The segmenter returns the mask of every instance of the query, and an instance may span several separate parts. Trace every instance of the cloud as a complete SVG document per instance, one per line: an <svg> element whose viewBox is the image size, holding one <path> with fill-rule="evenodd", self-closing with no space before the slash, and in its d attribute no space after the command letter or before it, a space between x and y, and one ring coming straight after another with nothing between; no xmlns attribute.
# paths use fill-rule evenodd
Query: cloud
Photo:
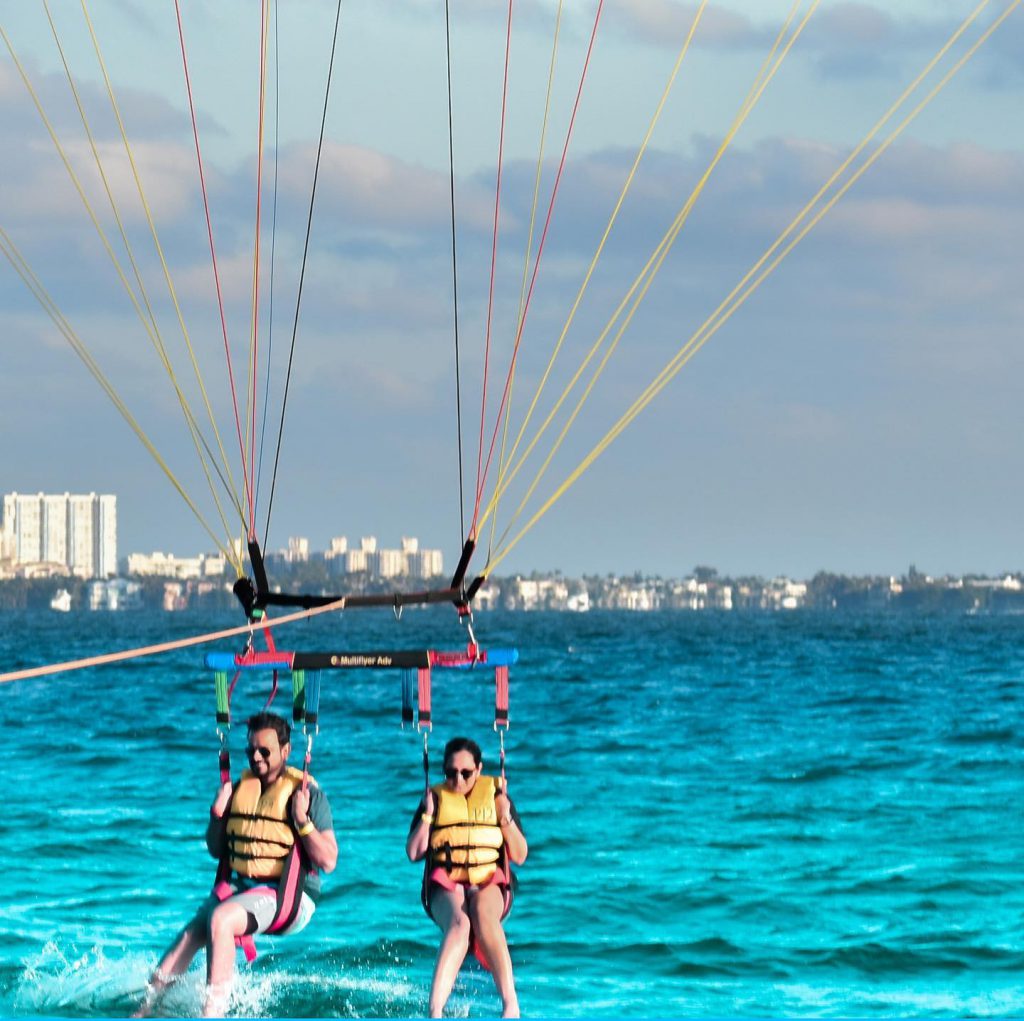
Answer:
<svg viewBox="0 0 1024 1021"><path fill-rule="evenodd" d="M694 21L700 5L694 3L680 3L673 0L628 0L618 13L618 23L630 34L647 43L660 46L682 44ZM769 43L774 33L766 27L756 25L753 19L723 6L709 5L701 19L695 38L695 44L717 48L745 48Z"/></svg>
<svg viewBox="0 0 1024 1021"><path fill-rule="evenodd" d="M902 13L892 6L861 2L842 2L823 6L810 17L793 55L810 57L819 79L866 79L879 76L890 78L900 76L907 56L937 50L960 24L967 10L953 17L939 10L926 16L910 12ZM784 20L781 16L773 20L751 16L726 3L708 5L694 38L694 46L716 50L766 50L772 44ZM617 26L641 42L659 47L680 45L695 18L698 4L676 0L631 0L617 13ZM986 85L1002 89L1019 80L1024 67L1022 18L1012 16L985 47ZM998 10L983 16L965 38L972 41ZM802 7L793 24L798 23L807 9Z"/></svg>
<svg viewBox="0 0 1024 1021"><path fill-rule="evenodd" d="M1013 381L1019 377L1018 335L1024 301L1015 270L1024 220L1024 155L988 143L906 140L896 143L708 345L588 477L586 500L620 496L626 472L671 500L685 500L678 478L729 494L734 504L781 508L759 537L785 527L785 508L813 481L844 495L878 477L910 488L896 502L910 506L917 461L938 476L958 478L958 459L996 468L983 447L1006 454L999 428L1015 429ZM437 470L453 448L453 322L448 173L340 134L325 144L299 322L288 431L289 479L306 493L327 484L333 508L293 507L302 529L315 536L348 530L331 523L339 505L369 530L389 495L380 473L399 472L410 491L435 492ZM715 172L571 440L577 458L603 432L778 234L849 151L834 141L764 132L755 142L732 149ZM0 145L7 156L0 214L123 389L177 455L186 456L170 393L48 140L8 63L0 61ZM143 178L222 424L231 422L203 214L187 117L157 95L124 91ZM582 143L570 153L524 337L514 400L519 415L542 371L634 157L627 147ZM715 152L718 136L691 134L648 152L598 267L554 377L555 394L606 322ZM91 421L101 400L5 267L0 275L0 326L15 350L3 400L28 415L33 405L54 408L69 422ZM461 173L456 182L464 410L478 407L488 300L494 167L483 165ZM256 164L242 151L206 169L232 344L240 358L249 336ZM275 258L275 361L271 406L279 400L302 260L316 146L304 140L281 147ZM514 333L533 187L533 163L513 159L506 166L492 335L491 392L501 387ZM866 75L871 52L912 46L907 22L872 5L837 4L807 45L824 61L841 32ZM94 89L87 96L154 295L158 314L179 358L180 341L116 134ZM37 75L91 193L98 191L95 171L59 78ZM705 27L720 49L762 46L773 28L715 6ZM610 10L654 42L693 5L647 3ZM658 520L639 563L660 563L671 513ZM366 487L352 494L322 480L325 460ZM140 471L118 440L97 475L122 463ZM561 557L563 541L529 547L528 558ZM847 482L829 480L829 456L851 466ZM971 126L953 118L949 134L969 138ZM590 532L572 527L584 561ZM1021 59L1007 50L1000 57L1010 75ZM262 209L266 229L273 213L269 190ZM498 3L471 17L498 17ZM746 518L754 551L759 525ZM808 498L804 521L821 505ZM20 419L7 414L8 436Z"/></svg>

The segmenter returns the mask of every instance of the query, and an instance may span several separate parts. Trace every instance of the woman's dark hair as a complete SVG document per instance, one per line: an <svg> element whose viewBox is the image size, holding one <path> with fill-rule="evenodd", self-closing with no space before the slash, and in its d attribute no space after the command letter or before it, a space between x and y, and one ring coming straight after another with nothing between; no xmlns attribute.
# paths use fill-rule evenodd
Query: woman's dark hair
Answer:
<svg viewBox="0 0 1024 1021"><path fill-rule="evenodd" d="M462 737L455 737L448 741L444 749L443 762L446 766L454 754L460 751L464 751L469 752L472 756L475 764L478 768L482 761L482 755L481 750L477 743L470 739Z"/></svg>
<svg viewBox="0 0 1024 1021"><path fill-rule="evenodd" d="M271 729L275 731L281 748L290 742L290 725L284 718L274 713L264 711L251 716L248 720L247 727L250 734L263 730Z"/></svg>

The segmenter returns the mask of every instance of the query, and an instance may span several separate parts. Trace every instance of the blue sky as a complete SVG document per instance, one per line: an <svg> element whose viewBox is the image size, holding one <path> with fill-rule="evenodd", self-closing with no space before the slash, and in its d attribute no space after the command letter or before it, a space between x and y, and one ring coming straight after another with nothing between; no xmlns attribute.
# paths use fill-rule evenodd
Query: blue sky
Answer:
<svg viewBox="0 0 1024 1021"><path fill-rule="evenodd" d="M1016 9L978 54L497 569L684 573L699 562L729 573L903 572L909 563L932 572L1021 570L1022 299L1024 14ZM301 534L321 549L332 536L376 534L385 546L413 534L454 561L460 541L454 392L443 5L437 0L345 0L269 547ZM704 188L683 231L531 505L541 503L653 378L977 4L947 0L886 4L823 1ZM105 491L119 494L121 550L199 551L212 543L4 260L0 265L0 435L2 491ZM168 383L9 57L0 48L0 222L210 519L212 504ZM511 419L518 425L564 323L697 8L674 0L607 0L523 337ZM548 406L596 338L709 163L792 5L766 2L710 3L555 366ZM236 477L238 460L173 6L95 1L89 7ZM241 360L248 337L256 181L258 4L182 3L232 346ZM504 1L451 2L465 467L469 491L475 477L504 41ZM270 73L263 226L271 210L275 100L279 105L271 414L278 415L336 5L321 0L279 0L279 88ZM517 0L514 16L490 391L500 390L514 338L556 2ZM50 3L184 389L197 392L109 108L79 3ZM0 3L0 20L91 196L103 197L42 6ZM565 5L541 187L542 220L596 8L590 0ZM966 46L1009 4L992 0L965 36ZM518 501L503 501L499 532Z"/></svg>

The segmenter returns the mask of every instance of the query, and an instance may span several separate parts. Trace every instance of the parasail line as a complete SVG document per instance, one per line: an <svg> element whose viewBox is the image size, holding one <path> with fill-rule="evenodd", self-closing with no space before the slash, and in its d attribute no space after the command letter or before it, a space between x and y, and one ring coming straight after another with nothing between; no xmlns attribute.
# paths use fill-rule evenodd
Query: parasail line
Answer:
<svg viewBox="0 0 1024 1021"><path fill-rule="evenodd" d="M297 292L295 310L278 434L264 536L264 545L268 537L282 443L284 425L297 336L297 332L311 235L312 222L325 130L341 14L341 0L338 0L331 52L325 91L321 125L311 191L305 238Z"/></svg>
<svg viewBox="0 0 1024 1021"><path fill-rule="evenodd" d="M514 538L482 572L486 576L503 559L528 531L579 478L621 433L653 400L707 341L821 220L859 179L881 156L906 128L962 68L1005 20L1020 4L1022 0L1013 0L1008 6L879 145L876 149L732 304L729 308L710 325L712 316L670 361L632 406L614 425ZM989 1L984 0L955 33L953 39L941 49L944 53ZM902 105L903 97L896 105ZM797 220L804 215L803 210Z"/></svg>
<svg viewBox="0 0 1024 1021"><path fill-rule="evenodd" d="M31 292L93 376L168 478L209 536L228 561L241 573L241 564L239 558L219 540L160 454L105 376L102 371L18 249L16 245L4 229L0 226L0 249Z"/></svg>
<svg viewBox="0 0 1024 1021"><path fill-rule="evenodd" d="M216 458L199 426L175 375L157 326L114 200L89 125L51 18L51 25L61 58L102 179L118 226L150 317L148 321L131 284L61 143L34 87L18 57L8 36L0 25L0 32L29 94L75 188L122 285L155 349L173 388L226 532L229 530L201 448L205 450L228 496L237 502L232 485L216 463Z"/></svg>
<svg viewBox="0 0 1024 1021"><path fill-rule="evenodd" d="M275 72L274 172L271 235L270 278L268 286L267 366L265 372L264 398L261 416L261 432L259 454L256 463L254 507L258 507L269 402L270 383L273 346L275 276L276 260L276 233L278 198L279 155L280 137L280 115L279 90L280 78L279 35L279 9L277 0L274 0L274 22L275 44L274 64Z"/></svg>
<svg viewBox="0 0 1024 1021"><path fill-rule="evenodd" d="M474 508L468 539L475 539L482 488L482 474L483 446L486 427L486 409L495 280L503 157L510 56L512 19L514 0L509 0L507 20L503 83L499 133L491 254L491 259L485 332L485 345L477 467Z"/></svg>
<svg viewBox="0 0 1024 1021"><path fill-rule="evenodd" d="M689 216L714 170L802 32L821 0L813 0L805 15L779 53L779 48L795 16L801 0L796 0L722 142L678 214L618 306L511 473L506 484L510 484L550 424L630 301L633 305L598 365L587 386L505 529L500 542L502 542L537 487L617 346Z"/></svg>
<svg viewBox="0 0 1024 1021"><path fill-rule="evenodd" d="M646 150L691 43L708 1L701 0L677 59L619 195L596 251L589 265L577 294L517 435L507 459L500 470L491 504L487 507L487 513L496 516L501 496L507 487L506 477L508 468L515 456L553 368L588 286ZM563 396L553 410L553 415L557 411L565 397ZM492 518L492 532L495 523Z"/></svg>
<svg viewBox="0 0 1024 1021"><path fill-rule="evenodd" d="M193 369L217 443L223 463L227 466L227 458L191 340L183 315L164 252L156 228L152 213L143 188L141 179L127 135L126 129L101 50L87 7L87 0L80 0L83 12L111 104L131 168L136 186L155 246Z"/></svg>
<svg viewBox="0 0 1024 1021"><path fill-rule="evenodd" d="M269 0L262 0L261 5L258 122L257 137L257 168L252 287L252 315L249 352L247 390L247 433L249 444L247 461L249 469L247 488L249 500L249 514L248 539L255 539L255 468L256 396L258 356L260 255L262 195L263 151L267 49L269 41Z"/></svg>
<svg viewBox="0 0 1024 1021"><path fill-rule="evenodd" d="M569 123L558 169L553 186L546 217L536 257L522 317L516 334L509 371L503 392L484 470L478 485L473 527L474 531L488 471L493 457L497 435L504 406L508 400L512 377L521 341L525 318L528 311L554 209L554 205L567 157L567 153L580 103L603 7L604 0L599 0L578 88Z"/></svg>
<svg viewBox="0 0 1024 1021"><path fill-rule="evenodd" d="M245 453L227 327L207 190L190 75L179 0L174 0L183 68L196 153L198 171L203 201L215 288L237 436L240 450L245 496L248 497L249 478L245 476Z"/></svg>
<svg viewBox="0 0 1024 1021"><path fill-rule="evenodd" d="M453 329L454 335L457 447L459 490L460 542L465 540L465 508L463 454L461 382L459 332L459 310L456 238L455 187L452 87L451 42L449 0L445 0L445 22L448 126L452 267L453 311Z"/></svg>
<svg viewBox="0 0 1024 1021"><path fill-rule="evenodd" d="M521 331L525 313L526 292L536 219L539 203L539 194L556 64L563 6L563 0L559 0L556 16L540 137L529 225L523 267L517 321L517 333ZM509 398L506 404L502 429L502 438L498 460L498 474L496 488L500 488L503 476L509 463L505 455L512 404L511 397L516 365L512 365ZM497 516L496 510L492 518L487 557L490 558L493 546Z"/></svg>

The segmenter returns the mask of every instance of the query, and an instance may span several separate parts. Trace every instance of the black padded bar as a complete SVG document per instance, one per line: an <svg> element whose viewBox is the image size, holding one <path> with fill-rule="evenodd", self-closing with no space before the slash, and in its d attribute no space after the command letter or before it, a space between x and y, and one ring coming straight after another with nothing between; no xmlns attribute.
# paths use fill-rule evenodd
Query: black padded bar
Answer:
<svg viewBox="0 0 1024 1021"><path fill-rule="evenodd" d="M268 593L269 585L262 554L258 542L254 539L248 542L248 550L258 596L261 598Z"/></svg>
<svg viewBox="0 0 1024 1021"><path fill-rule="evenodd" d="M463 586L465 575L468 568L469 562L475 549L475 541L472 539L466 539L460 559L450 585L450 588L454 590L461 590Z"/></svg>
<svg viewBox="0 0 1024 1021"><path fill-rule="evenodd" d="M465 600L467 604L471 602L474 597L485 580L483 576L477 576L470 585L465 595Z"/></svg>
<svg viewBox="0 0 1024 1021"><path fill-rule="evenodd" d="M366 607L400 607L408 605L442 603L455 603L461 600L461 593L453 589L443 589L408 593L373 594L363 595L334 595L320 596L265 592L258 597L257 605L262 608L269 606L297 606L307 609L324 606L344 599L344 609Z"/></svg>
<svg viewBox="0 0 1024 1021"><path fill-rule="evenodd" d="M351 651L331 653L327 652L294 653L292 670L360 669L424 668L430 666L429 650L400 650L398 651Z"/></svg>

